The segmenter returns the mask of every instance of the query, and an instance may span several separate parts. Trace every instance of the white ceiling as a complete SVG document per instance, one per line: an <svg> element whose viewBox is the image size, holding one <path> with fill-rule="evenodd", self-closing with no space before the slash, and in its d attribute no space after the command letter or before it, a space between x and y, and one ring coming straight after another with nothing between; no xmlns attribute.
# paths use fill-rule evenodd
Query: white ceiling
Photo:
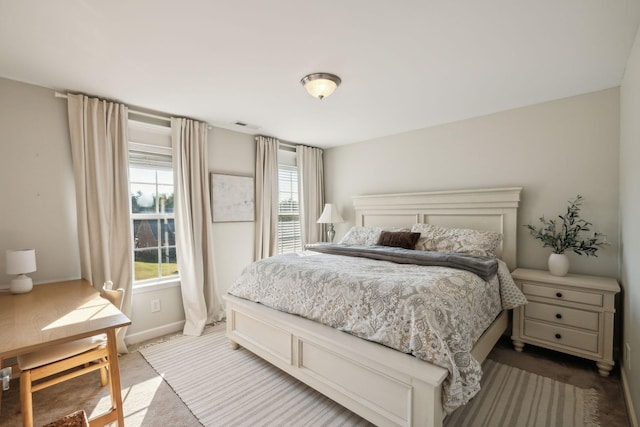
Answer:
<svg viewBox="0 0 640 427"><path fill-rule="evenodd" d="M0 0L0 76L48 87L118 100L131 106L195 118L219 127L244 131L233 124L238 120L260 127L249 132L273 136L285 141L328 147L360 141L607 88L619 86L640 18L639 0L299 0L54 0ZM321 101L308 95L299 82L306 73L327 72L339 75L343 82L333 95Z"/></svg>

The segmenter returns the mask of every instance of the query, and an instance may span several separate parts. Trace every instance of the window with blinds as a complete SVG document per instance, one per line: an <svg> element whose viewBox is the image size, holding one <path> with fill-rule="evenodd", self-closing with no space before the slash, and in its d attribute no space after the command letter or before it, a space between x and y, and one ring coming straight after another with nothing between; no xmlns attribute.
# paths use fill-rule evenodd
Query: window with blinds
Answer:
<svg viewBox="0 0 640 427"><path fill-rule="evenodd" d="M277 253L281 254L302 251L302 246L298 186L298 174L296 166L282 165L279 165L279 202L277 232Z"/></svg>

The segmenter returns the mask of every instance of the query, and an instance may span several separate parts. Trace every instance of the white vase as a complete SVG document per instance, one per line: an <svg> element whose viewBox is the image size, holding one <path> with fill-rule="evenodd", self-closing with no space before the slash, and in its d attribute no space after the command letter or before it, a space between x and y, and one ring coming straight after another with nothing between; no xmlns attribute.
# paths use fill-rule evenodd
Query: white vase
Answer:
<svg viewBox="0 0 640 427"><path fill-rule="evenodd" d="M550 274L557 276L564 276L568 273L569 269L569 260L566 254L551 253L548 262L548 266Z"/></svg>

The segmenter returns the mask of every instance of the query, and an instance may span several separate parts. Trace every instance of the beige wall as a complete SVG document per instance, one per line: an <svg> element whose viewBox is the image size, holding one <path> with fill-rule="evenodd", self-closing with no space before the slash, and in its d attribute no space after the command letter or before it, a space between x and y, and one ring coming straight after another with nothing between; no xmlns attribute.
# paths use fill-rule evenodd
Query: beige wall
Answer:
<svg viewBox="0 0 640 427"><path fill-rule="evenodd" d="M631 350L630 359L624 358L622 367L624 384L630 399L634 404L635 426L640 418L640 331L640 281L640 194L640 170L638 166L640 159L640 36L637 36L627 64L625 75L621 87L620 188L621 256L621 280L623 288L623 343L628 344Z"/></svg>
<svg viewBox="0 0 640 427"><path fill-rule="evenodd" d="M605 233L613 245L598 252L597 259L570 254L571 272L618 276L618 199L619 135L619 91L616 88L504 112L330 149L325 151L326 201L337 203L347 223L336 226L336 240L344 234L355 220L351 197L355 195L492 187L520 186L524 187L519 215L519 224L536 223L542 214L548 217L565 212L567 200L581 193L586 199L582 212L584 218L592 222L595 230ZM549 252L522 227L518 236L518 265L524 267L545 268Z"/></svg>
<svg viewBox="0 0 640 427"><path fill-rule="evenodd" d="M80 277L79 252L77 238L75 196L66 106L66 102L55 98L52 90L0 78L0 285L9 283L11 277L5 274L5 250L20 248L35 248L37 271L30 274L35 284Z"/></svg>
<svg viewBox="0 0 640 427"><path fill-rule="evenodd" d="M241 273L242 269L253 261L254 239L254 222L230 222L226 223L213 223L214 252L217 282L221 293L225 294L237 276ZM224 174L255 177L255 142L253 136L214 127L209 133L208 167L210 172Z"/></svg>

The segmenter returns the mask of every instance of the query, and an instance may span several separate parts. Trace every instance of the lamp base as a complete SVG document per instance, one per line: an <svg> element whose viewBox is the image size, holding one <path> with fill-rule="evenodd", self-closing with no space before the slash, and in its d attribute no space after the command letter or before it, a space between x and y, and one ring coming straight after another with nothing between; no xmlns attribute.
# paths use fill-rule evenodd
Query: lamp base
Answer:
<svg viewBox="0 0 640 427"><path fill-rule="evenodd" d="M31 291L33 287L33 283L31 278L23 274L22 274L17 277L13 279L10 285L10 292L14 294L19 294L26 293Z"/></svg>
<svg viewBox="0 0 640 427"><path fill-rule="evenodd" d="M327 227L328 227L327 232L327 241L330 243L332 243L335 235L334 227L332 223L329 223Z"/></svg>

